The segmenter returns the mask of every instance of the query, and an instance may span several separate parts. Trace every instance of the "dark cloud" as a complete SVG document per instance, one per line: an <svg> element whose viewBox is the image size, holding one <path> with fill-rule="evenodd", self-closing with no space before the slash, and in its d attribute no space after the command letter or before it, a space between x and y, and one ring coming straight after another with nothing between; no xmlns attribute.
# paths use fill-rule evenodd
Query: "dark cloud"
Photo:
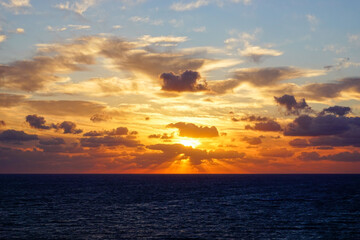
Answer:
<svg viewBox="0 0 360 240"><path fill-rule="evenodd" d="M199 73L195 71L188 70L179 75L175 75L175 74L171 72L169 73L165 73L161 74L160 79L163 81L162 90L166 91L185 92L185 91L192 92L203 91L208 90L207 84L205 80L201 80L201 77Z"/></svg>
<svg viewBox="0 0 360 240"><path fill-rule="evenodd" d="M295 153L291 151L286 149L287 148L275 148L273 149L265 149L261 150L260 154L265 157L285 158L292 157L294 154Z"/></svg>
<svg viewBox="0 0 360 240"><path fill-rule="evenodd" d="M60 138L52 137L54 138L48 139L41 139L39 142L39 144L44 145L58 145L65 144L65 143L64 139Z"/></svg>
<svg viewBox="0 0 360 240"><path fill-rule="evenodd" d="M269 120L265 122L261 122L255 123L255 125L254 126L246 125L245 128L247 130L267 131L282 131L280 124L273 120Z"/></svg>
<svg viewBox="0 0 360 240"><path fill-rule="evenodd" d="M300 148L305 148L309 146L310 146L310 145L306 139L294 139L290 141L289 144L290 145L293 147Z"/></svg>
<svg viewBox="0 0 360 240"><path fill-rule="evenodd" d="M323 111L319 114L321 115L325 115L326 113L330 113L340 116L344 116L350 113L351 112L351 108L349 107L337 106L333 106L328 108L323 109Z"/></svg>
<svg viewBox="0 0 360 240"><path fill-rule="evenodd" d="M94 136L92 137L99 136L105 136L105 135L109 136L126 135L129 133L129 132L128 128L124 127L118 127L118 128L110 130L100 131L91 131L84 134L82 135L85 136ZM138 133L134 134L134 130L131 135L135 135Z"/></svg>
<svg viewBox="0 0 360 240"><path fill-rule="evenodd" d="M244 137L242 140L246 142L251 145L258 145L262 143L262 141L260 137Z"/></svg>
<svg viewBox="0 0 360 240"><path fill-rule="evenodd" d="M301 115L292 122L288 124L284 131L284 136L313 136L330 135L334 135L338 134L343 133L350 129L349 123L352 121L344 117L337 117L333 115L329 115L313 117L306 115Z"/></svg>
<svg viewBox="0 0 360 240"><path fill-rule="evenodd" d="M360 162L360 153L356 151L352 152L342 152L335 154L320 156L320 154L316 152L302 152L299 156L298 158L301 160L306 161L315 161L326 160L340 162Z"/></svg>
<svg viewBox="0 0 360 240"><path fill-rule="evenodd" d="M305 99L299 100L301 101L296 101L295 97L294 96L285 94L286 95L284 95L280 97L274 97L275 101L281 106L284 106L286 109L286 113L290 115L291 114L298 115L303 111L307 112L311 112L312 111L311 109L306 102Z"/></svg>
<svg viewBox="0 0 360 240"><path fill-rule="evenodd" d="M250 116L241 117L243 118L232 117L231 120L235 122L241 121L256 122L254 121L259 122L265 122L271 119L268 119L270 118L258 116L252 115L248 115ZM233 114L232 111L231 114Z"/></svg>
<svg viewBox="0 0 360 240"><path fill-rule="evenodd" d="M91 116L90 119L91 121L97 123L95 122L100 122L107 121L111 119L111 116L109 116L105 114L95 114Z"/></svg>
<svg viewBox="0 0 360 240"><path fill-rule="evenodd" d="M268 119L270 118L258 116L252 115L249 116L243 117L240 119L243 121L247 121L251 122L255 121L260 122L265 122L271 119Z"/></svg>
<svg viewBox="0 0 360 240"><path fill-rule="evenodd" d="M174 137L173 133L169 134L165 133L163 134L152 134L147 137L150 138L156 138L166 140L168 139L172 139Z"/></svg>
<svg viewBox="0 0 360 240"><path fill-rule="evenodd" d="M0 121L0 127L2 127L6 126L6 125L5 121L1 120Z"/></svg>
<svg viewBox="0 0 360 240"><path fill-rule="evenodd" d="M44 117L38 116L35 113L34 115L30 115L26 116L26 120L32 128L41 129L45 129L47 130L51 128L52 127L48 126L45 125L46 121Z"/></svg>
<svg viewBox="0 0 360 240"><path fill-rule="evenodd" d="M83 132L83 130L81 129L76 129L76 124L74 122L68 121L63 121L62 123L54 125L53 123L52 127L58 130L58 129L62 129L64 134L79 134Z"/></svg>
<svg viewBox="0 0 360 240"><path fill-rule="evenodd" d="M128 133L128 129L125 127L119 127L110 131L106 131L106 134L110 136L123 135L127 135Z"/></svg>
<svg viewBox="0 0 360 240"><path fill-rule="evenodd" d="M210 127L204 126L200 126L200 127L192 123L179 122L177 123L172 123L167 125L166 127L171 128L178 128L180 137L181 136L186 137L201 138L218 137L219 135L217 128L214 126Z"/></svg>
<svg viewBox="0 0 360 240"><path fill-rule="evenodd" d="M320 115L315 117L311 117L307 115L302 115L296 119L285 128L284 135L291 136L308 136L313 137L306 140L302 140L298 139L292 140L289 144L295 147L305 147L309 146L314 147L325 147L348 146L360 147L360 117L347 117L339 115Z"/></svg>
<svg viewBox="0 0 360 240"><path fill-rule="evenodd" d="M4 93L0 93L0 107L8 108L10 107L17 106L22 102L25 100L25 96L23 95L8 94Z"/></svg>
<svg viewBox="0 0 360 240"><path fill-rule="evenodd" d="M21 142L27 141L38 140L38 136L25 133L24 131L19 131L11 129L7 130L6 130L0 133L0 142L11 142L19 144L21 144Z"/></svg>
<svg viewBox="0 0 360 240"><path fill-rule="evenodd" d="M80 142L83 147L91 147L91 148L103 146L112 147L117 146L136 147L141 146L140 142L139 141L122 137L103 136L105 137L96 137L82 138L81 137Z"/></svg>

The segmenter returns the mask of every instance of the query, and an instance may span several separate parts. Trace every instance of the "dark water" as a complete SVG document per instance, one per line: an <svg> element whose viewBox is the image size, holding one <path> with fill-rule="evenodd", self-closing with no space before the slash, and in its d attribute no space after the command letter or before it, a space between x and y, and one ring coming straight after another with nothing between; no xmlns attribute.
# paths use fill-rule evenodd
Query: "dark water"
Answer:
<svg viewBox="0 0 360 240"><path fill-rule="evenodd" d="M0 239L154 239L360 239L360 175L0 175Z"/></svg>

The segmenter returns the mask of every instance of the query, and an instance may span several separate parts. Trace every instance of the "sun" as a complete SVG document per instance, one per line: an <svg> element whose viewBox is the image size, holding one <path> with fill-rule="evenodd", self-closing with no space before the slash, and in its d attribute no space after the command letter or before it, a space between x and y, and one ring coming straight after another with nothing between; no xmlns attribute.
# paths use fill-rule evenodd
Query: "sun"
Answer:
<svg viewBox="0 0 360 240"><path fill-rule="evenodd" d="M185 146L192 146L190 147L194 148L201 144L201 142L197 140L193 139L182 139L178 141L180 142L179 143Z"/></svg>

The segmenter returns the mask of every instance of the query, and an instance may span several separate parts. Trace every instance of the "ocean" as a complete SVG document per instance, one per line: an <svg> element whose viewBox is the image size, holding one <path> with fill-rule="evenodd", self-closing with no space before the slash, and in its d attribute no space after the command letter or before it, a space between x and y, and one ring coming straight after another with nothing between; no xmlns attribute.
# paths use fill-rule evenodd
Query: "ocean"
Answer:
<svg viewBox="0 0 360 240"><path fill-rule="evenodd" d="M360 239L360 175L124 175L0 175L0 239Z"/></svg>

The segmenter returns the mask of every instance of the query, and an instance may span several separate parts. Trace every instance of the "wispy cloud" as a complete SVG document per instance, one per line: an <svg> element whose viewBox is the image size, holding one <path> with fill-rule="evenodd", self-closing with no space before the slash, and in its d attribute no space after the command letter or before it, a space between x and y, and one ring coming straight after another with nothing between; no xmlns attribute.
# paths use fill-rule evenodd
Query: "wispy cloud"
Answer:
<svg viewBox="0 0 360 240"><path fill-rule="evenodd" d="M16 14L18 14L31 7L30 0L10 0L6 2L5 1L1 2L1 5L8 9L12 11Z"/></svg>
<svg viewBox="0 0 360 240"><path fill-rule="evenodd" d="M250 5L252 2L252 0L198 0L194 1L185 1L187 2L182 1L173 3L169 8L175 11L188 11L196 9L201 7L206 6L210 4L215 4L220 7L222 7L227 3L241 3L245 5Z"/></svg>
<svg viewBox="0 0 360 240"><path fill-rule="evenodd" d="M232 51L235 49L237 49L238 54L245 57L249 59L250 61L258 63L264 60L265 58L273 56L279 56L283 54L283 52L278 50L272 49L268 47L264 47L255 45L251 43L257 39L257 35L262 32L262 30L258 28L253 33L249 33L245 32L237 34L237 36L235 37L229 38L224 41L224 42L229 50ZM239 49L239 45L241 46Z"/></svg>
<svg viewBox="0 0 360 240"><path fill-rule="evenodd" d="M195 9L200 7L205 6L209 4L209 1L207 0L198 0L196 1L189 2L187 3L179 2L172 4L170 8L173 10L178 11L187 11Z"/></svg>
<svg viewBox="0 0 360 240"><path fill-rule="evenodd" d="M312 32L316 31L317 27L319 23L319 22L318 18L314 15L310 14L307 14L306 17L307 21L309 22L311 31L314 31Z"/></svg>
<svg viewBox="0 0 360 240"><path fill-rule="evenodd" d="M96 0L84 0L80 1L70 4L70 2L60 3L54 6L57 8L62 10L66 10L71 11L78 14L83 15L83 13L87 11L87 9L95 5L96 4Z"/></svg>
<svg viewBox="0 0 360 240"><path fill-rule="evenodd" d="M136 23L147 23L152 25L156 25L156 26L164 24L162 20L153 20L148 17L134 16L132 17L130 17L129 20Z"/></svg>

